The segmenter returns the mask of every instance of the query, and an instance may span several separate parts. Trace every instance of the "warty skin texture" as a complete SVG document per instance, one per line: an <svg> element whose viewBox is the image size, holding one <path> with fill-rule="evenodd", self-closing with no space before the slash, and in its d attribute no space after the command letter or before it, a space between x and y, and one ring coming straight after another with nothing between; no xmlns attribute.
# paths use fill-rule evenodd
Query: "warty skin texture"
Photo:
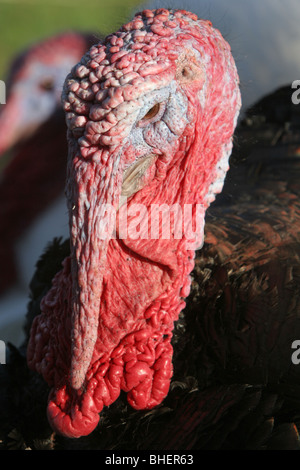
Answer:
<svg viewBox="0 0 300 470"><path fill-rule="evenodd" d="M193 204L193 222L196 204L201 204L205 210L222 187L232 145L232 138L240 106L238 77L229 46L209 22L200 20L192 12L161 10L138 13L132 21L91 49L66 79L63 95L63 102L67 120L69 145L67 195L70 218L71 256L64 260L62 270L54 277L52 287L41 303L41 313L33 322L27 353L29 366L42 374L51 388L48 406L48 418L55 431L71 438L89 434L97 425L100 411L118 398L121 390L127 393L128 402L136 409L152 408L161 402L168 393L172 372L172 350L171 341L174 322L185 305L184 298L188 296L195 249L203 243L204 211L201 220L201 229L191 245L184 234L182 238L137 239L120 237L126 214L134 204L142 204L149 209L152 204ZM105 204L111 204L117 212L115 238L113 221L108 221L106 239L100 236L105 216ZM128 176L139 162L146 162L142 169L128 184ZM128 216L128 224L136 218L136 213ZM122 200L122 194L128 195L127 204Z"/></svg>

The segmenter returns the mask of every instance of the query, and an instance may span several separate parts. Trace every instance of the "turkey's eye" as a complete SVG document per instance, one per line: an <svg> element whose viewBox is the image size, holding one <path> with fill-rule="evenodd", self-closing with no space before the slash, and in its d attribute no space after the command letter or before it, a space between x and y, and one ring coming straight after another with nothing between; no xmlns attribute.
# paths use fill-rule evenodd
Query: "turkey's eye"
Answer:
<svg viewBox="0 0 300 470"><path fill-rule="evenodd" d="M146 120L151 119L157 115L160 109L160 104L158 103L156 103L147 113L144 117L143 120Z"/></svg>
<svg viewBox="0 0 300 470"><path fill-rule="evenodd" d="M54 89L54 82L53 78L47 78L45 79L39 83L40 90L51 91Z"/></svg>
<svg viewBox="0 0 300 470"><path fill-rule="evenodd" d="M181 73L183 77L188 77L190 73L190 69L189 71L188 69L184 67L183 69L182 67Z"/></svg>
<svg viewBox="0 0 300 470"><path fill-rule="evenodd" d="M156 103L145 115L140 121L139 124L141 125L146 124L149 122L159 114L161 107L161 103Z"/></svg>

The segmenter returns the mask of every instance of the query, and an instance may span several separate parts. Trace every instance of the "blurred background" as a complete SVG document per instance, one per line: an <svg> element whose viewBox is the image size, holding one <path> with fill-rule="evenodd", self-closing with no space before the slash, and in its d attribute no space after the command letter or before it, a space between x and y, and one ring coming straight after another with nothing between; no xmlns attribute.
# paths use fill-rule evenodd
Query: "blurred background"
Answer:
<svg viewBox="0 0 300 470"><path fill-rule="evenodd" d="M300 0L251 0L196 0L180 1L174 0L141 2L137 0L38 0L0 0L0 79L8 83L10 79L9 72L12 61L21 51L51 36L67 31L79 31L92 33L95 39L116 30L136 12L144 8L178 8L192 11L202 18L211 20L214 26L218 28L230 44L239 71L244 109L266 94L283 85L287 85L300 78ZM29 293L28 287L37 260L47 244L55 236L68 236L68 224L66 207L62 191L47 204L13 242L13 248L16 266L16 278L0 294L0 339L19 345L22 339L22 325ZM24 134L21 143L12 145L0 154L0 206L9 198L10 191L1 193L1 185L5 179L5 172L15 155L19 145L24 141ZM6 245L10 237L5 236L6 227L12 227L16 221L7 214L0 218L0 253L8 251ZM5 126L1 124L1 117L9 103L9 89L6 103L0 105L0 143L6 131ZM7 270L7 261L0 257L0 277L5 278ZM27 148L25 155L41 148L38 144ZM30 170L30 158L27 163L23 159L23 173ZM11 177L10 186L16 192L19 188ZM52 181L43 182L46 192L48 186ZM24 113L24 120L32 118ZM51 88L43 82L44 89ZM70 65L66 62L70 70L72 58L70 58ZM48 121L44 118L43 125ZM55 135L50 140L54 141Z"/></svg>
<svg viewBox="0 0 300 470"><path fill-rule="evenodd" d="M3 77L14 55L22 49L35 42L62 31L69 30L92 31L96 33L108 34L123 23L130 15L134 9L139 3L137 0L84 0L84 3L80 0L0 0L0 72Z"/></svg>

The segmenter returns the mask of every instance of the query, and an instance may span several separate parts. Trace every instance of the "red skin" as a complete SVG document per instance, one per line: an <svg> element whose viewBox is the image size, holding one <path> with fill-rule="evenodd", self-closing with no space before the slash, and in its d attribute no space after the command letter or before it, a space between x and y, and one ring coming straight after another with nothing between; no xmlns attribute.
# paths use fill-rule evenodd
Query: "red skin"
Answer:
<svg viewBox="0 0 300 470"><path fill-rule="evenodd" d="M71 438L89 434L97 426L100 411L118 398L121 390L127 392L128 401L136 409L152 408L162 402L168 391L173 371L171 338L174 324L185 305L184 298L189 294L190 274L194 265L194 252L185 235L180 239L172 238L147 239L117 238L124 224L124 211L134 204L143 204L149 211L152 204L177 204L183 208L185 204L202 204L205 210L221 187L240 104L237 72L228 45L209 22L198 20L196 15L183 11L171 12L161 9L154 11L148 10L136 15L133 21L98 45L94 46L67 78L63 98L67 115L69 150L67 193L70 217L71 256L64 261L62 270L55 276L52 287L41 303L41 314L34 319L27 354L29 366L41 373L51 388L48 407L48 418L54 430ZM108 225L109 236L105 241L99 238L100 225L104 215L103 202L118 209L124 171L144 152L136 139L140 126L151 153L159 156L144 173L141 186L117 212L117 237L113 238L113 223ZM139 110L156 96L157 90L170 90L163 119L140 121ZM196 236L196 246L202 245L201 233Z"/></svg>

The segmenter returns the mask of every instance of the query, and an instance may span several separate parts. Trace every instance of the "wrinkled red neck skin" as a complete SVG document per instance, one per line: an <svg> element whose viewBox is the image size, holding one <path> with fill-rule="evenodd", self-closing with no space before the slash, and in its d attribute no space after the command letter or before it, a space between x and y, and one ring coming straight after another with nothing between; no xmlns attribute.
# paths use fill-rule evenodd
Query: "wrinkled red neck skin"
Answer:
<svg viewBox="0 0 300 470"><path fill-rule="evenodd" d="M137 409L149 409L161 403L168 392L172 373L172 330L180 312L185 306L184 299L189 293L191 272L194 265L194 253L184 236L180 238L136 240L112 238L98 245L93 229L95 221L93 215L104 201L100 181L101 175L95 159L86 164L81 157L74 141L69 150L69 172L72 176L69 204L71 222L71 256L64 260L62 269L53 280L53 286L41 302L41 314L34 319L27 351L28 364L43 376L51 388L48 406L49 422L55 431L71 438L89 434L97 425L102 408L114 402L122 391L126 392L129 404ZM171 205L202 204L205 210L211 201L206 196L218 191L210 186L223 175L218 163L229 154L239 105L239 99L234 64L228 54L221 57L221 67L215 69L213 60L209 62L207 73L214 82L214 88L208 91L205 108L194 106L192 92L189 97L189 123L170 151L165 153L165 161L158 161L156 168L158 176L132 197L129 204L142 203L148 208L154 203ZM109 157L109 168L105 167L104 175L111 203L117 208L124 169L122 163L114 168L117 152L116 147ZM225 44L219 39L209 42L210 57L220 56ZM230 71L231 79L227 76L226 88L222 82L223 66ZM164 35L165 29L154 23L153 28ZM88 184L82 186L80 172L85 175ZM122 158L125 162L132 149L128 148L128 156L123 148ZM122 220L117 221L117 233L122 227ZM123 205L118 213L121 220L124 210ZM210 26L206 24L204 28L210 36ZM85 212L85 204L90 205L90 212ZM224 88L227 102L223 106ZM82 368L80 351L84 352ZM198 18L187 13L193 21ZM87 289L78 289L89 284Z"/></svg>
<svg viewBox="0 0 300 470"><path fill-rule="evenodd" d="M80 390L74 390L68 384L72 353L69 336L72 326L72 265L70 256L63 262L63 269L54 279L52 288L42 301L39 321L34 321L31 333L32 338L40 337L32 352L29 343L28 355L33 357L38 371L42 373L49 385L53 387L49 397L48 412L49 421L56 431L70 437L77 437L89 434L97 425L102 408L114 402L122 390L127 393L128 402L136 409L152 408L161 402L168 393L171 378L173 373L171 340L174 323L185 306L184 298L188 296L190 287L190 273L194 266L194 251L186 249L186 240L134 240L117 238L109 241L103 282L97 339L84 385ZM185 201L189 204L189 192L178 200L174 199L174 190L170 190L169 196L172 201L183 205ZM177 187L171 182L174 178L178 180L179 170L170 172L167 188ZM132 203L145 203L148 196L141 191ZM183 185L190 183L190 174L181 171ZM189 154L191 169L193 165L193 157ZM168 204L168 195L164 203ZM126 208L130 211L130 203Z"/></svg>
<svg viewBox="0 0 300 470"><path fill-rule="evenodd" d="M128 403L136 409L149 409L161 403L168 392L173 371L172 362L173 350L171 344L174 323L185 306L184 299L189 295L191 279L189 275L194 266L194 250L187 249L185 238L178 240L147 240L111 239L108 245L100 308L98 334L91 361L83 387L76 391L70 387L68 379L70 372L72 351L70 337L72 326L72 265L70 257L64 260L62 271L57 274L53 281L53 286L41 303L42 314L34 321L30 338L39 338L34 344L29 343L28 356L34 360L36 370L41 373L52 388L49 396L48 418L54 430L68 437L78 437L89 434L97 425L102 408L114 402L122 391L127 392ZM169 172L166 185L169 190L164 193L166 204L178 202L182 206L186 203L201 203L208 188L204 186L200 187L196 201L189 190L194 173L197 169L198 151L202 151L197 141L192 146L182 165L186 171L181 170L179 165ZM152 187L138 193L132 202L145 204ZM176 185L171 182L176 181L184 188L178 198L174 197ZM213 175L215 170L215 160L205 169Z"/></svg>

